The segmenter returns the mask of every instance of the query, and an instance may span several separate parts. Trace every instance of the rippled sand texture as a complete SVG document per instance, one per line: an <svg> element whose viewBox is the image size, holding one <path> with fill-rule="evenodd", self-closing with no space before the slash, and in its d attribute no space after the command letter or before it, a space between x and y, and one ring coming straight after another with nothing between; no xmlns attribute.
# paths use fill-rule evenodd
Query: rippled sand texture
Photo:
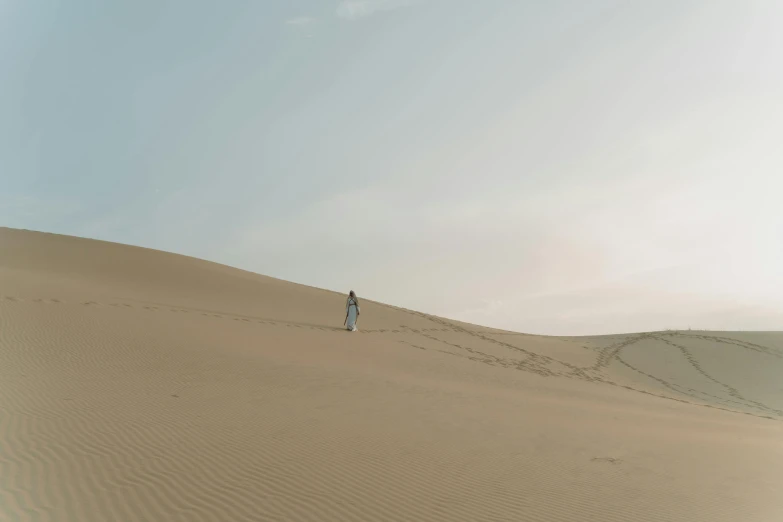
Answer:
<svg viewBox="0 0 783 522"><path fill-rule="evenodd" d="M73 522L352 521L674 521L779 522L783 515L783 333L662 332L587 338L556 338L497 331L364 301L358 333L343 332L344 296L202 261L145 249L55 235L0 229L0 520Z"/></svg>

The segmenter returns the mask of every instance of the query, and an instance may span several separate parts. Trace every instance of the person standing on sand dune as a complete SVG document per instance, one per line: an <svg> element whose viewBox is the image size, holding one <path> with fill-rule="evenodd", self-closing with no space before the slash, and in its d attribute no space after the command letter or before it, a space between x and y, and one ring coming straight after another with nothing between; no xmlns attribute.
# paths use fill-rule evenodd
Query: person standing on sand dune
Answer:
<svg viewBox="0 0 783 522"><path fill-rule="evenodd" d="M346 307L346 315L345 325L348 331L357 331L356 323L360 314L359 302L353 290L351 290L348 297Z"/></svg>

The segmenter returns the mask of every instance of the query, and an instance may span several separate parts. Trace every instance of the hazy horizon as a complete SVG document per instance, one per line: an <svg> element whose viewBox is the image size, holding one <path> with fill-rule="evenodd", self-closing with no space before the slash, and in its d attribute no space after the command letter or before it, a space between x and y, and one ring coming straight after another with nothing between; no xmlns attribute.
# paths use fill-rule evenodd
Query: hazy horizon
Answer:
<svg viewBox="0 0 783 522"><path fill-rule="evenodd" d="M779 209L783 166L783 70L777 66L783 42L783 4L764 2L695 1L630 4L618 1L574 2L399 0L305 1L264 4L242 1L220 6L207 2L3 2L0 9L0 211L0 225L128 243L198 257L298 283L340 291L460 320L522 332L573 335L672 329L783 330L783 212Z"/></svg>

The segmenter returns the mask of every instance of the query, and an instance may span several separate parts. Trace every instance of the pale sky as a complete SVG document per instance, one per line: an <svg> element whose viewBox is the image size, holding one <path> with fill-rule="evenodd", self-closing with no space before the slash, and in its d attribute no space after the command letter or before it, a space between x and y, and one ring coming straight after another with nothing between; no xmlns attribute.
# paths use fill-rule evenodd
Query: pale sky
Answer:
<svg viewBox="0 0 783 522"><path fill-rule="evenodd" d="M111 240L197 256L292 281L335 290L443 316L517 331L567 335L668 329L783 330L783 2L719 0L593 1L455 0L69 1L0 0L0 225Z"/></svg>

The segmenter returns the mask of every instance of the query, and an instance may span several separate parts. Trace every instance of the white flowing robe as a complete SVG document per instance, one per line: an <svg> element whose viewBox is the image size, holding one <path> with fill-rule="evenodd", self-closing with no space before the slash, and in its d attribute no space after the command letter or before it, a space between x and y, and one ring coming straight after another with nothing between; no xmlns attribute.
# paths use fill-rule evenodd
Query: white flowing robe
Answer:
<svg viewBox="0 0 783 522"><path fill-rule="evenodd" d="M353 298L348 298L346 306L346 313L347 315L346 326L348 330L355 331L357 330L356 324L358 316L360 312L359 306Z"/></svg>

